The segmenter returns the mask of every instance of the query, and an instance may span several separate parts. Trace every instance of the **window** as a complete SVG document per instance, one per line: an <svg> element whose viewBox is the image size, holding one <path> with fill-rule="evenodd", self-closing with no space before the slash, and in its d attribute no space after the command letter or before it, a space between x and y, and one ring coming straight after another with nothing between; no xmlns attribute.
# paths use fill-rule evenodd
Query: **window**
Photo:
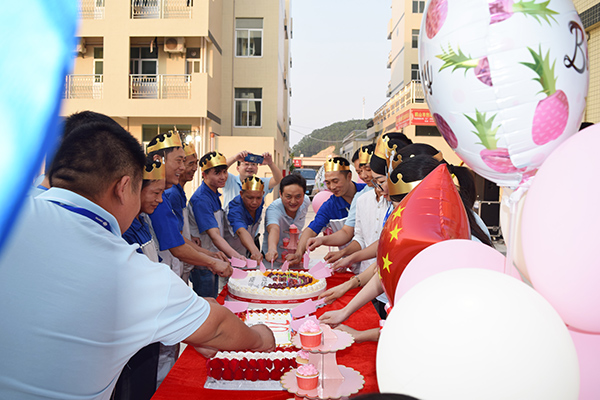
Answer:
<svg viewBox="0 0 600 400"><path fill-rule="evenodd" d="M258 88L235 88L235 127L261 127L261 115L262 89Z"/></svg>
<svg viewBox="0 0 600 400"><path fill-rule="evenodd" d="M158 49L155 45L152 50L148 47L130 47L130 74L155 75L157 74L158 54Z"/></svg>
<svg viewBox="0 0 600 400"><path fill-rule="evenodd" d="M419 30L417 29L413 29L412 32L412 48L418 48Z"/></svg>
<svg viewBox="0 0 600 400"><path fill-rule="evenodd" d="M418 81L420 80L420 76L419 65L417 64L411 64L411 80Z"/></svg>
<svg viewBox="0 0 600 400"><path fill-rule="evenodd" d="M191 132L191 125L178 125L174 124L166 125L150 124L148 125L142 125L142 140L144 148L146 148L149 142L157 135L162 133L166 133L170 131L174 131L175 129L181 133L185 134Z"/></svg>
<svg viewBox="0 0 600 400"><path fill-rule="evenodd" d="M236 57L262 57L263 18L236 18L236 29L235 33L236 39Z"/></svg>
<svg viewBox="0 0 600 400"><path fill-rule="evenodd" d="M200 48L186 48L186 74L205 72L201 70Z"/></svg>
<svg viewBox="0 0 600 400"><path fill-rule="evenodd" d="M102 82L103 68L103 47L95 47L94 50L94 63L93 67L94 81L97 82Z"/></svg>
<svg viewBox="0 0 600 400"><path fill-rule="evenodd" d="M424 12L425 2L424 0L413 0L412 3L412 12L415 13L422 13Z"/></svg>

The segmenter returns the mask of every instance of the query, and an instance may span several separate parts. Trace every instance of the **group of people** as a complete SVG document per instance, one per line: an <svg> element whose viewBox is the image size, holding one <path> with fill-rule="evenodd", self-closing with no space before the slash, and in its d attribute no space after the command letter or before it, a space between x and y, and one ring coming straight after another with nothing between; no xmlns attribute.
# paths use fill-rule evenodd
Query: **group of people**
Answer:
<svg viewBox="0 0 600 400"><path fill-rule="evenodd" d="M359 332L340 324L354 311L371 300L383 319L387 301L377 277L376 247L385 221L402 198L444 160L440 152L428 145L414 144L402 133L383 134L376 145L362 146L351 159L363 183L353 182L350 161L337 156L324 163L325 183L333 195L321 205L314 219L305 227L309 204L304 177L292 173L284 178L268 153L262 154L263 162L271 170L272 178L257 177L258 165L245 151L228 158L214 150L198 158L194 148L184 142L178 132L161 133L152 139L144 152L138 141L113 120L101 114L87 111L67 117L61 145L47 169L44 180L31 189L13 236L0 258L0 299L3 303L3 327L0 332L4 360L0 369L0 398L150 398L178 357L180 341L190 344L203 354L240 349L269 350L274 348L273 334L264 326L246 327L236 316L212 300L232 272L231 259L252 260L278 268L287 261L292 268L300 264L307 249L313 250L322 245L338 246L340 250L329 252L325 258L336 270L350 268L355 275L348 281L321 294L329 304L352 288L366 286L344 309L323 314L321 321L347 330L359 340L377 340L378 331ZM459 185L459 191L471 223L473 239L492 245L486 227L472 210L476 195L472 173L465 168L449 166ZM192 180L199 166L203 182L188 201L183 187ZM293 224L302 232L295 248L285 247ZM279 184L279 197L264 210L264 197ZM258 234L264 211L264 236L262 245ZM227 172L235 162L238 175Z"/></svg>

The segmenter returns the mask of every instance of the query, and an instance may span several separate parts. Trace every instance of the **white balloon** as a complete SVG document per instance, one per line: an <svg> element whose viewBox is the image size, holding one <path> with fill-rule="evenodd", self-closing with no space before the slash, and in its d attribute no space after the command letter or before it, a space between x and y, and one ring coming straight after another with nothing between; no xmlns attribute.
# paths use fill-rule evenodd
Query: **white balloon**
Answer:
<svg viewBox="0 0 600 400"><path fill-rule="evenodd" d="M567 329L558 314L544 298L529 286L507 275L483 269L458 269L437 274L419 283L406 293L393 308L381 333L377 353L377 378L381 392L399 393L429 400L472 399L530 399L559 400L577 399L579 391L579 367L575 348Z"/></svg>

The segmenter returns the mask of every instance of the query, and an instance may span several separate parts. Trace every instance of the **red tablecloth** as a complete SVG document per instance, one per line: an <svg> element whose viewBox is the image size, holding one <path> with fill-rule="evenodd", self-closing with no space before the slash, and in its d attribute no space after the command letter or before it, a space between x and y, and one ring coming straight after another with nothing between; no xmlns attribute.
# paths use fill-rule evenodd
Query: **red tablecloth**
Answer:
<svg viewBox="0 0 600 400"><path fill-rule="evenodd" d="M155 394L151 399L155 400L218 399L287 399L293 396L286 391L228 391L204 389L207 374L206 367L206 359L198 353L191 347L187 347ZM346 365L360 372L365 379L365 387L358 393L378 392L375 370L376 343L371 342L355 343L348 348L337 353L337 361L339 365ZM348 326L361 330L379 327L379 318L373 306L369 303L356 312L345 322ZM330 305L320 308L317 312L318 317L327 310L339 309L345 306L359 290L354 289ZM328 288L336 286L350 278L353 274L347 273L333 275L327 279ZM226 288L217 300L222 304L226 295Z"/></svg>

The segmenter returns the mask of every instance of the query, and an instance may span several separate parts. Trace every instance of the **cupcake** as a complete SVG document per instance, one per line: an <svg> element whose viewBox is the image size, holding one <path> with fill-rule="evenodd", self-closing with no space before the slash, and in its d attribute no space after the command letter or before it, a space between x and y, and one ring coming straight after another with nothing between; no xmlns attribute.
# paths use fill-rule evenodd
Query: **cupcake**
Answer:
<svg viewBox="0 0 600 400"><path fill-rule="evenodd" d="M299 350L296 356L296 362L299 364L308 364L309 354L309 353L303 350Z"/></svg>
<svg viewBox="0 0 600 400"><path fill-rule="evenodd" d="M319 325L312 320L308 320L302 324L299 329L300 339L302 346L308 348L318 347L321 343L322 339L322 334L323 332Z"/></svg>
<svg viewBox="0 0 600 400"><path fill-rule="evenodd" d="M307 390L312 390L317 388L318 383L318 379L319 373L316 367L312 364L306 364L298 367L296 371L297 384L300 389Z"/></svg>

